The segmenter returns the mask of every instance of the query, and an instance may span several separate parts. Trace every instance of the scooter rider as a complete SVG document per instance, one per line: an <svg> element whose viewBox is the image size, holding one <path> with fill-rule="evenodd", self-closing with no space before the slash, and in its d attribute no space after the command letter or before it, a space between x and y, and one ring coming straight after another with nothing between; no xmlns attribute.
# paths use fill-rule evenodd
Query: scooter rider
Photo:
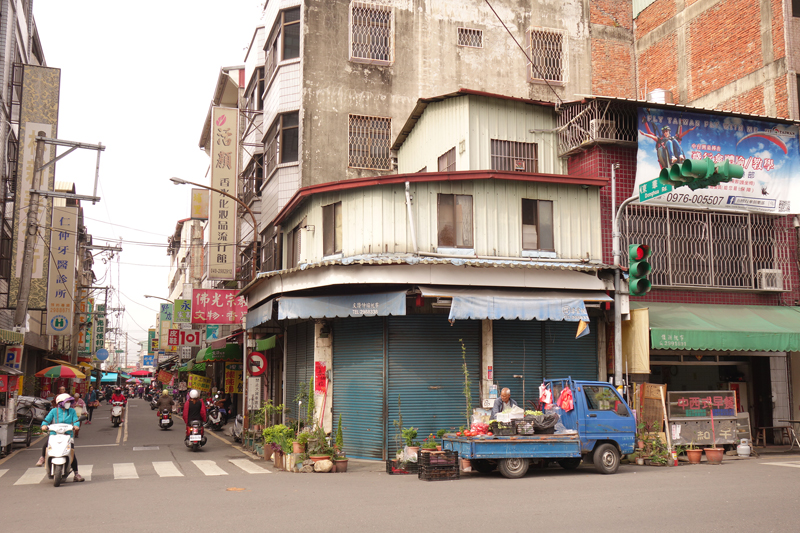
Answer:
<svg viewBox="0 0 800 533"><path fill-rule="evenodd" d="M164 389L161 396L157 401L156 412L159 417L162 409L168 409L172 411L175 405L175 401L171 398L168 390Z"/></svg>
<svg viewBox="0 0 800 533"><path fill-rule="evenodd" d="M80 421L75 411L72 407L72 402L74 402L74 398L68 394L64 393L56 397L57 407L51 410L46 417L41 426L42 432L48 431L48 426L53 423L71 424L76 431L80 426ZM74 473L74 482L83 482L84 478L78 474L78 464L73 443L72 462L71 466ZM73 431L69 431L68 434L73 436ZM49 434L55 435L55 432L49 432Z"/></svg>
<svg viewBox="0 0 800 533"><path fill-rule="evenodd" d="M125 410L126 412L127 399L122 393L122 389L119 387L117 387L111 397L110 401L113 405L113 402L122 402L123 404L121 422L124 422Z"/></svg>
<svg viewBox="0 0 800 533"><path fill-rule="evenodd" d="M205 424L207 417L206 409L204 403L200 398L200 394L197 390L192 389L189 394L189 399L185 404L183 410L183 418L186 425L186 435L189 435L192 420L198 420Z"/></svg>

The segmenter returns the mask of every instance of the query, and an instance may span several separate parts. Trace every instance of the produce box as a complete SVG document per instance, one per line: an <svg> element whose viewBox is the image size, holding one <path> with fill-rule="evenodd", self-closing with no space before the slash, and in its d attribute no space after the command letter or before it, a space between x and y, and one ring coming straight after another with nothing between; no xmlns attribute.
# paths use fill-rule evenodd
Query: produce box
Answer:
<svg viewBox="0 0 800 533"><path fill-rule="evenodd" d="M419 465L415 462L403 462L396 459L386 460L386 472L391 475L397 475L418 474L419 470Z"/></svg>
<svg viewBox="0 0 800 533"><path fill-rule="evenodd" d="M504 422L495 421L490 425L490 429L496 436L512 436L516 434L515 424L513 421L506 423Z"/></svg>
<svg viewBox="0 0 800 533"><path fill-rule="evenodd" d="M441 451L426 453L422 454L419 466L421 470L427 467L444 466L458 466L458 452L447 450L445 451Z"/></svg>
<svg viewBox="0 0 800 533"><path fill-rule="evenodd" d="M460 479L460 469L457 463L455 465L447 466L422 466L419 471L418 478L421 480L429 481L448 480L456 480Z"/></svg>

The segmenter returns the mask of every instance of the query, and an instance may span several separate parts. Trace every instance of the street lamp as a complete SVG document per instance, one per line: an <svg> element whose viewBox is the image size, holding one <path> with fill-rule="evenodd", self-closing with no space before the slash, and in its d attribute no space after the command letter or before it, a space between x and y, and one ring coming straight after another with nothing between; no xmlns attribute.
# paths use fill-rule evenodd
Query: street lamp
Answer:
<svg viewBox="0 0 800 533"><path fill-rule="evenodd" d="M163 300L168 302L172 304L174 303L173 301L166 298L150 295L144 295L145 298L153 298Z"/></svg>
<svg viewBox="0 0 800 533"><path fill-rule="evenodd" d="M256 260L257 250L258 228L257 221L253 213L246 204L236 197L230 194L215 188L181 179L173 176L170 180L176 185L187 184L203 188L223 195L230 198L235 201L245 209L252 219L253 225L253 237L252 248L253 248L251 261L252 269L251 280L256 278Z"/></svg>

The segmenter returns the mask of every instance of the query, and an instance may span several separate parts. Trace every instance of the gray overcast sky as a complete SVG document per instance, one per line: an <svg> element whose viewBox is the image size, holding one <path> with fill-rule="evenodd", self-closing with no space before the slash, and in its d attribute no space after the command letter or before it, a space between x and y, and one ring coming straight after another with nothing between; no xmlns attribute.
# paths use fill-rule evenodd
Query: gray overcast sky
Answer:
<svg viewBox="0 0 800 533"><path fill-rule="evenodd" d="M207 184L208 156L197 146L221 66L243 65L247 47L260 20L262 2L255 0L172 0L128 2L113 0L34 0L34 12L47 66L61 69L61 81L58 135L60 139L107 145L100 162L99 204L83 203L85 224L97 245L122 240L123 252L105 265L98 255L94 268L98 286L112 286L119 290L110 301L113 307L125 306L121 327L135 340L147 340L147 327L154 326L159 300L143 298L144 293L166 297L168 277L167 237L173 233L177 221L189 216L190 186L174 186L168 179L173 176ZM92 195L96 152L79 149L57 163L56 180L75 182L78 194ZM139 347L130 341L127 352L133 357ZM111 320L108 327L120 327L117 320Z"/></svg>

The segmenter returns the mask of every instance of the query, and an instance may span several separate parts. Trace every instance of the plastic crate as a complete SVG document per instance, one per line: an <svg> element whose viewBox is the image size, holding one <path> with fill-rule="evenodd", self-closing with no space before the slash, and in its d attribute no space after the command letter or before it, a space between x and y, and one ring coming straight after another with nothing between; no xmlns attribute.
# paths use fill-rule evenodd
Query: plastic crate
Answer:
<svg viewBox="0 0 800 533"><path fill-rule="evenodd" d="M533 421L525 420L517 420L515 426L516 424L516 433L520 435L534 435L534 426Z"/></svg>
<svg viewBox="0 0 800 533"><path fill-rule="evenodd" d="M512 436L516 434L516 430L514 420L508 423L493 421L490 425L490 431L492 431L494 435L499 436Z"/></svg>
<svg viewBox="0 0 800 533"><path fill-rule="evenodd" d="M431 481L456 480L460 479L460 469L457 463L453 465L443 466L421 466L419 472L418 477L420 480Z"/></svg>
<svg viewBox="0 0 800 533"><path fill-rule="evenodd" d="M392 475L399 475L418 474L419 470L419 465L415 462L403 462L396 460L386 460L386 473Z"/></svg>
<svg viewBox="0 0 800 533"><path fill-rule="evenodd" d="M440 451L425 453L421 453L419 467L419 468L445 466L458 466L458 452L447 450L445 451Z"/></svg>

